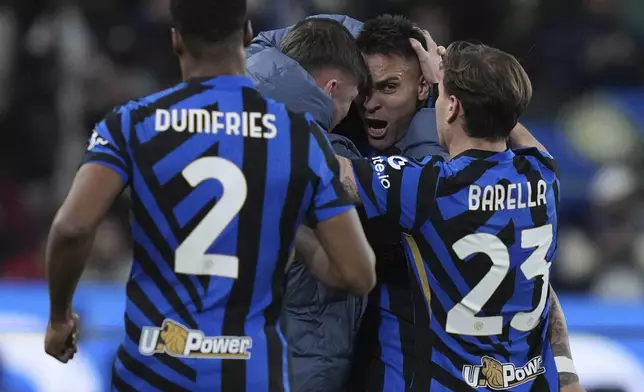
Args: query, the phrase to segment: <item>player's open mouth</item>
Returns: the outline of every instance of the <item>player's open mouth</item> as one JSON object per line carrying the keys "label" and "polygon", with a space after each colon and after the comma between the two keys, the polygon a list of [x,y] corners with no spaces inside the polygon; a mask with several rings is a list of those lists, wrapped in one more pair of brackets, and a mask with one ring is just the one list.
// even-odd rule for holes
{"label": "player's open mouth", "polygon": [[383,120],[373,119],[365,119],[368,127],[368,133],[371,138],[379,140],[384,138],[387,133],[387,128],[388,122]]}

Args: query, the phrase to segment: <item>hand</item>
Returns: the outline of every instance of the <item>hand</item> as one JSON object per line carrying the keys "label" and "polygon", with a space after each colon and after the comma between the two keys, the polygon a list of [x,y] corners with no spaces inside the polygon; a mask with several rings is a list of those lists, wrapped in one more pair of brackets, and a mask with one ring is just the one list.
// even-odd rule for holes
{"label": "hand", "polygon": [[427,50],[425,50],[419,41],[413,38],[410,38],[410,42],[417,55],[423,75],[426,80],[429,84],[438,84],[441,78],[441,66],[442,56],[445,54],[446,50],[444,46],[438,46],[429,33],[425,30],[420,30],[426,41]]}
{"label": "hand", "polygon": [[50,320],[45,337],[45,349],[46,353],[63,363],[66,363],[73,358],[77,350],[77,334],[79,322],[79,317],[76,313],[72,313],[66,320],[58,321]]}

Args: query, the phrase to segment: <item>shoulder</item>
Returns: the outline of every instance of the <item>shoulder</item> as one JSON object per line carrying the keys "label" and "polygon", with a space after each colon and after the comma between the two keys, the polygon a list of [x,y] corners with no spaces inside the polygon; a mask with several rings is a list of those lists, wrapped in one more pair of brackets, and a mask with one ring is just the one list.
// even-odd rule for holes
{"label": "shoulder", "polygon": [[518,156],[531,157],[537,160],[540,165],[553,172],[557,174],[557,170],[556,163],[554,157],[547,152],[540,150],[535,147],[528,148],[524,148],[514,149],[514,153]]}
{"label": "shoulder", "polygon": [[353,142],[349,139],[341,135],[336,134],[332,133],[328,133],[327,136],[335,153],[346,158],[353,159],[357,159],[362,157],[359,151]]}
{"label": "shoulder", "polygon": [[187,83],[181,83],[172,87],[135,99],[126,102],[115,106],[108,116],[146,116],[146,114],[151,113],[158,108],[160,109],[167,108],[180,101],[187,93],[183,91],[187,88]]}
{"label": "shoulder", "polygon": [[388,169],[396,171],[403,171],[408,169],[425,170],[423,169],[435,168],[439,169],[446,161],[441,155],[431,155],[420,158],[415,158],[399,155],[390,155],[388,156],[376,156],[361,161],[365,162],[370,161],[371,165],[373,165],[376,171],[383,171],[388,168]]}

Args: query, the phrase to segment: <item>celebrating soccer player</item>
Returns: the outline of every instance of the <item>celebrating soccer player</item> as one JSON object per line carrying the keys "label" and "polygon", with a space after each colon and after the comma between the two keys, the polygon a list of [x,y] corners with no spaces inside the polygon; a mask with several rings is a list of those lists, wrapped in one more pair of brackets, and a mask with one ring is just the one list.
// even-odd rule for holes
{"label": "celebrating soccer player", "polygon": [[[431,378],[427,386],[413,385],[420,390],[451,391],[485,388],[520,391],[580,390],[574,379],[565,375],[574,373],[569,356],[560,355],[555,344],[548,340],[548,322],[553,294],[548,282],[550,264],[556,248],[558,219],[556,207],[559,197],[559,183],[554,166],[554,160],[524,128],[514,128],[531,97],[531,84],[522,67],[512,56],[491,47],[462,43],[451,44],[441,62],[441,51],[430,38],[425,52],[414,42],[425,78],[430,82],[439,82],[440,94],[436,104],[439,140],[450,156],[449,161],[434,155],[418,161],[398,156],[373,158],[369,161],[343,161],[345,184],[356,199],[361,201],[370,217],[383,217],[406,231],[405,249],[422,298],[414,298],[431,308],[432,316],[426,341],[431,350],[425,371]],[[507,147],[507,140],[522,148],[510,151]]]}
{"label": "celebrating soccer player", "polygon": [[[339,155],[352,158],[361,156],[352,142],[344,137],[333,133],[335,127],[345,116],[358,91],[368,86],[368,70],[349,30],[339,22],[330,18],[317,17],[306,19],[287,29],[260,33],[247,50],[247,72],[262,94],[285,104],[290,110],[310,113],[314,120],[326,131],[334,152]],[[291,355],[291,386],[293,391],[322,392],[343,391],[350,372],[354,338],[366,303],[365,296],[347,293],[320,282],[301,260],[302,251],[306,253],[311,233],[302,227],[296,238],[296,256],[292,264],[287,268],[285,289],[284,306],[280,321]],[[359,22],[344,18],[343,23],[359,24]]]}
{"label": "celebrating soccer player", "polygon": [[323,244],[329,257],[308,259],[311,270],[340,287],[363,294],[375,284],[374,255],[368,245],[353,206],[339,182],[337,162],[322,131],[309,115],[292,113],[282,104],[263,98],[245,77],[245,48],[252,38],[244,0],[172,0],[173,46],[179,58],[184,82],[171,89],[134,101],[112,111],[96,126],[83,164],[52,226],[47,252],[50,299],[50,319],[45,342],[46,353],[65,363],[76,353],[77,316],[72,311],[73,292],[83,271],[97,225],[122,190],[129,186],[132,197],[132,232],[134,244],[134,261],[128,286],[125,320],[126,337],[119,348],[113,371],[113,389],[120,391],[184,391],[207,390],[236,391],[289,391],[287,350],[277,322],[281,306],[283,276],[298,226],[305,218]]}

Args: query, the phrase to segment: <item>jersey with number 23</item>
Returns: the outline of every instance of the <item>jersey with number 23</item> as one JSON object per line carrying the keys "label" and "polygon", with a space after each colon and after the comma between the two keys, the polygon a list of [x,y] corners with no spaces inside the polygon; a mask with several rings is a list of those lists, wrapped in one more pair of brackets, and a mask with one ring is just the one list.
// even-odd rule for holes
{"label": "jersey with number 23", "polygon": [[547,332],[549,309],[549,268],[556,249],[559,194],[559,181],[555,172],[554,159],[548,154],[532,148],[497,152],[469,150],[447,161],[440,157],[428,157],[421,161],[400,157],[379,157],[353,162],[360,195],[368,216],[386,216],[405,230],[404,243],[408,258],[423,296],[414,300],[423,301],[431,308],[432,316],[427,337],[428,344],[419,346],[432,348],[426,370],[431,376],[431,381],[423,389],[431,391],[459,391],[488,390],[557,392],[558,376]]}

